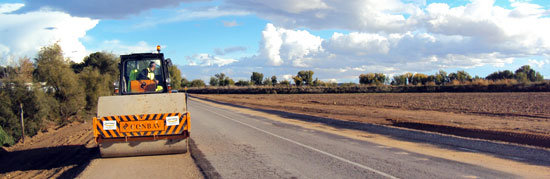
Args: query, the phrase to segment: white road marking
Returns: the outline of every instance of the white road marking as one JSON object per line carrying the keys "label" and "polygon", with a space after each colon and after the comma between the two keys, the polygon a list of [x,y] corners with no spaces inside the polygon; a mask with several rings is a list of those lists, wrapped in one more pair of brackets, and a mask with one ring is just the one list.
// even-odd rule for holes
{"label": "white road marking", "polygon": [[317,152],[328,156],[339,160],[356,166],[373,172],[386,177],[394,179],[399,179],[396,177],[391,175],[377,170],[361,164],[351,161],[341,157],[335,155],[315,148],[301,143],[284,137],[278,135],[264,130],[248,124],[231,118],[221,114],[219,114],[208,109],[204,108],[203,109],[208,111],[212,113],[230,120],[241,124],[257,130],[259,131],[287,141],[303,147]]}
{"label": "white road marking", "polygon": [[461,147],[459,147],[459,149],[464,150],[471,152],[473,152],[478,153],[479,151],[472,149],[465,148]]}
{"label": "white road marking", "polygon": [[393,148],[391,147],[381,145],[378,145],[377,147],[386,149]]}

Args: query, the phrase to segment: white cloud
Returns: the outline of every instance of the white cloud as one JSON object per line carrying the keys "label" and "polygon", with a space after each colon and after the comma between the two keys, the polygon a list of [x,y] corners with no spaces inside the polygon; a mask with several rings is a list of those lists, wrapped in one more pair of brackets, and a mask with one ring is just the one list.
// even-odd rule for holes
{"label": "white cloud", "polygon": [[[110,40],[106,40],[101,43],[100,48],[98,51],[103,50],[107,50],[112,53],[121,55],[121,54],[142,53],[152,53],[156,52],[156,50],[155,46],[151,45],[144,41],[140,41],[135,44],[131,45],[124,43],[117,39],[114,39]],[[164,45],[160,45],[164,48],[163,49],[167,47]]]}
{"label": "white cloud", "polygon": [[120,19],[152,9],[172,7],[177,7],[179,4],[187,2],[206,1],[208,0],[165,0],[161,1],[147,0],[95,0],[91,1],[83,0],[70,1],[62,0],[25,0],[26,7],[21,10],[24,12],[34,11],[42,9],[47,9],[65,12],[75,16],[85,17],[89,17],[97,19]]}
{"label": "white cloud", "polygon": [[[58,42],[64,51],[64,55],[74,61],[80,62],[87,53],[85,48],[79,40],[85,36],[87,31],[93,28],[99,21],[88,18],[84,18],[74,17],[68,14],[60,12],[44,11],[36,11],[19,14],[0,13],[0,30],[2,33],[2,38],[0,38],[0,65],[10,64],[15,59],[26,56],[29,57],[35,57],[40,48]],[[14,12],[16,7],[22,8],[20,5],[8,5],[2,4],[3,12]]]}
{"label": "white cloud", "polygon": [[304,30],[289,30],[282,28],[278,28],[269,22],[262,33],[262,39],[260,47],[260,57],[268,59],[268,64],[276,66],[282,65],[286,63],[295,66],[303,67],[307,66],[304,62],[312,59],[305,57],[311,53],[323,52],[321,45],[323,40],[319,37],[315,36]]}
{"label": "white cloud", "polygon": [[390,49],[390,43],[389,39],[385,37],[378,34],[370,33],[361,33],[353,32],[346,35],[341,33],[334,33],[330,40],[326,43],[326,47],[336,51],[343,52],[347,52],[352,53],[357,56],[363,56],[369,54],[387,54]]}
{"label": "white cloud", "polygon": [[348,0],[344,1],[338,0],[304,0],[300,1],[288,0],[279,1],[265,0],[228,0],[223,8],[245,10],[257,14],[259,17],[264,18],[279,26],[287,28],[306,27],[314,29],[342,29],[358,31],[368,31],[372,32],[381,31],[387,31],[398,32],[407,31],[411,25],[416,24],[414,21],[407,19],[405,15],[414,15],[422,12],[418,7],[420,2],[404,3],[399,0],[387,0],[383,1],[377,0]]}
{"label": "white cloud", "polygon": [[532,4],[516,2],[512,4],[513,9],[506,9],[493,5],[494,1],[488,0],[483,1],[476,0],[471,3],[466,5],[452,8],[445,4],[430,4],[426,9],[426,16],[418,18],[424,19],[428,32],[449,35],[462,36],[476,41],[477,46],[486,50],[491,50],[504,53],[518,53],[531,55],[534,54],[550,53],[550,34],[547,33],[550,28],[550,18],[544,16],[545,10],[540,6]]}
{"label": "white cloud", "polygon": [[6,3],[4,4],[0,4],[0,14],[3,14],[12,12],[17,10],[23,7],[25,5],[21,3]]}
{"label": "white cloud", "polygon": [[210,19],[225,16],[241,16],[248,15],[249,12],[241,10],[234,10],[220,9],[216,6],[217,7],[210,7],[206,9],[200,9],[202,8],[192,10],[186,9],[179,10],[175,15],[171,15],[167,18],[155,19],[150,19],[134,26],[134,28],[143,28],[155,26],[161,24],[171,23],[176,22],[193,20],[200,19]]}
{"label": "white cloud", "polygon": [[220,67],[228,65],[232,63],[237,62],[237,60],[228,58],[222,58],[208,54],[204,53],[200,53],[202,54],[194,54],[196,55],[186,57],[189,66],[193,66],[210,67],[214,66],[216,67]]}
{"label": "white cloud", "polygon": [[536,66],[534,67],[542,68],[545,64],[549,64],[550,62],[550,60],[546,59],[547,60],[539,60],[529,59],[528,62],[531,66]]}
{"label": "white cloud", "polygon": [[282,75],[282,79],[285,80],[290,80],[288,81],[292,80],[293,75],[289,74],[284,74],[286,75]]}

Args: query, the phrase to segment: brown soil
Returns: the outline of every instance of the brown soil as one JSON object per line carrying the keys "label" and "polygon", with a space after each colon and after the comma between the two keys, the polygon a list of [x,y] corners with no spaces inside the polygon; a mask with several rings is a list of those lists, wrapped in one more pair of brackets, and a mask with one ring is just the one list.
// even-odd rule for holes
{"label": "brown soil", "polygon": [[26,138],[24,143],[20,143],[8,148],[4,148],[5,151],[0,153],[0,178],[73,178],[81,172],[84,168],[92,159],[97,157],[96,145],[93,139],[91,128],[89,123],[75,122],[66,126],[59,128],[50,128],[47,132],[38,134],[31,138]]}
{"label": "brown soil", "polygon": [[[413,128],[420,129],[431,126],[447,126],[456,129],[464,129],[474,131],[485,131],[510,132],[516,134],[529,134],[537,137],[550,138],[550,93],[540,93],[374,93],[352,94],[292,94],[288,95],[276,94],[242,95],[233,94],[215,95],[192,95],[197,97],[255,108],[281,111],[342,120],[406,127],[410,123]],[[419,128],[418,124],[422,124]]]}

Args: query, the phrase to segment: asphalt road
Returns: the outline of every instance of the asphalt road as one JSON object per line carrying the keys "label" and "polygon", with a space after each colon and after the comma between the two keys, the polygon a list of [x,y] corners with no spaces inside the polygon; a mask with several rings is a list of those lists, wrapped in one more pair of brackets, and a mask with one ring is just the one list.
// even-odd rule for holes
{"label": "asphalt road", "polygon": [[240,113],[193,100],[189,100],[189,108],[192,118],[191,135],[196,147],[200,150],[202,157],[208,161],[214,173],[224,178],[513,178],[520,177],[513,174],[481,167],[479,166],[411,152],[366,141],[357,140],[326,132],[304,128],[294,125],[271,120],[267,118]]}

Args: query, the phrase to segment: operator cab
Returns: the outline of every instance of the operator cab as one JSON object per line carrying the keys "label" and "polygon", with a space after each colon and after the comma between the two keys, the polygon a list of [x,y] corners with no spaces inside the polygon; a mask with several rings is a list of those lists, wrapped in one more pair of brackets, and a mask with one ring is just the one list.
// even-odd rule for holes
{"label": "operator cab", "polygon": [[141,53],[125,55],[120,55],[121,63],[119,64],[120,76],[118,87],[120,87],[119,92],[114,92],[122,95],[137,94],[160,93],[165,93],[170,92],[170,80],[168,71],[168,67],[172,65],[170,59],[165,60],[163,55],[160,51],[160,46],[157,46],[158,53]]}

